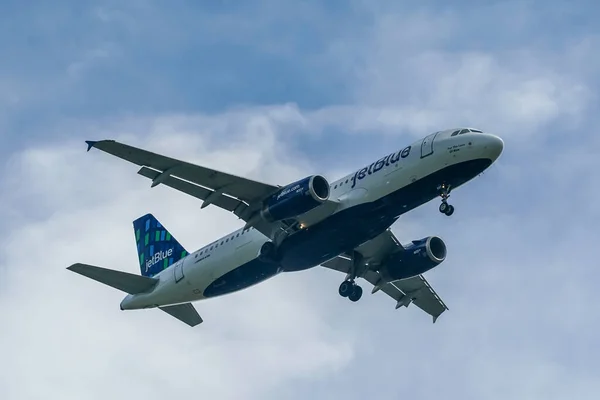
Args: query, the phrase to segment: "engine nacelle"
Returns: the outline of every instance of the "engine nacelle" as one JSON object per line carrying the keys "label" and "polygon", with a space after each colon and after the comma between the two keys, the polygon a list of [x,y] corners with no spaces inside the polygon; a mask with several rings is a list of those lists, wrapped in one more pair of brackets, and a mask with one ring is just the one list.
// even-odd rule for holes
{"label": "engine nacelle", "polygon": [[283,188],[265,200],[261,212],[261,217],[270,222],[278,221],[289,218],[293,218],[311,210],[328,200],[330,193],[330,186],[327,180],[323,177],[319,175],[313,175],[291,184]]}
{"label": "engine nacelle", "polygon": [[436,236],[431,236],[422,239],[413,241],[410,245],[405,246],[405,250],[391,254],[379,272],[386,281],[393,281],[408,278],[419,275],[435,267],[445,260],[447,252],[446,246],[443,240]]}

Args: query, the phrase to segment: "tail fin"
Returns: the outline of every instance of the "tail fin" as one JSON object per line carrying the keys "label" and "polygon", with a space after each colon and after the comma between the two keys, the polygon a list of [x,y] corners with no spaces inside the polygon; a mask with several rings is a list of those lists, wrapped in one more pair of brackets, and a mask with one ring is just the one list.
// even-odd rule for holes
{"label": "tail fin", "polygon": [[160,223],[152,214],[148,214],[133,222],[134,227],[141,272],[142,276],[151,277],[157,274],[188,255],[188,253],[183,247]]}

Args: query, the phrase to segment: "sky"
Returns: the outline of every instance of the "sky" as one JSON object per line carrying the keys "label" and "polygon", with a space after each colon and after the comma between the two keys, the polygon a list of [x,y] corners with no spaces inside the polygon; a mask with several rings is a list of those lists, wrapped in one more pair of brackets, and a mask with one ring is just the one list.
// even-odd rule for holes
{"label": "sky", "polygon": [[[600,314],[595,294],[598,280],[599,165],[600,7],[595,1],[363,1],[209,1],[28,1],[0,0],[0,217],[4,233],[0,265],[0,399],[156,399],[192,397],[219,399],[391,398],[506,399],[595,399],[600,390],[597,336]],[[337,295],[342,274],[319,267],[299,273],[285,274],[244,291],[195,304],[205,323],[193,329],[156,310],[120,312],[122,293],[64,269],[77,261],[139,274],[132,221],[151,211],[187,249],[195,249],[243,225],[235,216],[211,206],[201,211],[199,201],[164,187],[151,188],[134,166],[98,151],[87,153],[84,140],[114,139],[198,164],[281,186],[315,172],[334,180],[433,131],[460,126],[475,127],[503,137],[505,153],[486,173],[452,193],[453,217],[441,216],[435,200],[400,218],[391,228],[402,242],[436,234],[448,245],[448,259],[425,276],[450,309],[432,325],[431,317],[413,306],[394,310],[395,303],[381,293],[371,295],[364,280],[365,296],[355,305]]]}

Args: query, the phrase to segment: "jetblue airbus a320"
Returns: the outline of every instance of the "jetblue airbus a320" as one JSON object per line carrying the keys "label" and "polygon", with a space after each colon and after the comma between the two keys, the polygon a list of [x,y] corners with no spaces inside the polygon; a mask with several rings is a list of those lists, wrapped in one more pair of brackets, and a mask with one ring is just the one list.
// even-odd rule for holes
{"label": "jetblue airbus a320", "polygon": [[134,221],[141,276],[85,264],[73,264],[68,269],[128,293],[119,307],[123,310],[158,308],[193,327],[203,321],[190,302],[224,295],[244,289],[284,272],[299,271],[319,266],[339,271],[346,275],[339,288],[339,294],[355,303],[363,295],[356,279],[363,278],[373,286],[372,293],[381,291],[395,300],[397,308],[413,303],[436,319],[448,308],[421,274],[445,261],[447,251],[444,240],[434,235],[401,245],[389,228],[401,215],[436,198],[442,198],[438,211],[448,216],[454,214],[454,207],[448,203],[450,192],[482,173],[499,157],[503,150],[503,142],[498,136],[475,129],[462,128],[435,132],[407,146],[394,151],[334,182],[319,175],[312,175],[285,186],[267,184],[199,166],[109,140],[88,142],[88,151],[95,148],[141,166],[138,174],[150,179],[153,187],[162,184],[200,199],[203,207],[211,205],[230,211],[245,222],[244,227],[190,254],[150,213]]}

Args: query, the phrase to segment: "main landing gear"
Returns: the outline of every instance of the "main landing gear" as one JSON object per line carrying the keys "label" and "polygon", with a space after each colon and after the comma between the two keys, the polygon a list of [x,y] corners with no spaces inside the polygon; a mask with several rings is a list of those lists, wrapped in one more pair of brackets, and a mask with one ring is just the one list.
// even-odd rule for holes
{"label": "main landing gear", "polygon": [[438,187],[439,192],[440,190],[440,195],[442,199],[442,202],[439,207],[439,211],[444,214],[448,216],[451,216],[454,212],[454,206],[448,204],[447,200],[450,196],[451,186],[446,184],[443,184]]}
{"label": "main landing gear", "polygon": [[363,266],[362,265],[363,258],[361,254],[355,251],[352,256],[352,260],[353,264],[352,269],[348,274],[345,281],[340,284],[339,291],[340,296],[349,298],[349,300],[353,302],[357,302],[361,298],[362,294],[362,288],[355,283],[355,279],[358,273],[359,267]]}
{"label": "main landing gear", "polygon": [[346,280],[340,284],[339,290],[339,294],[343,297],[348,297],[350,301],[355,302],[361,298],[362,294],[362,288],[355,283],[354,280]]}

